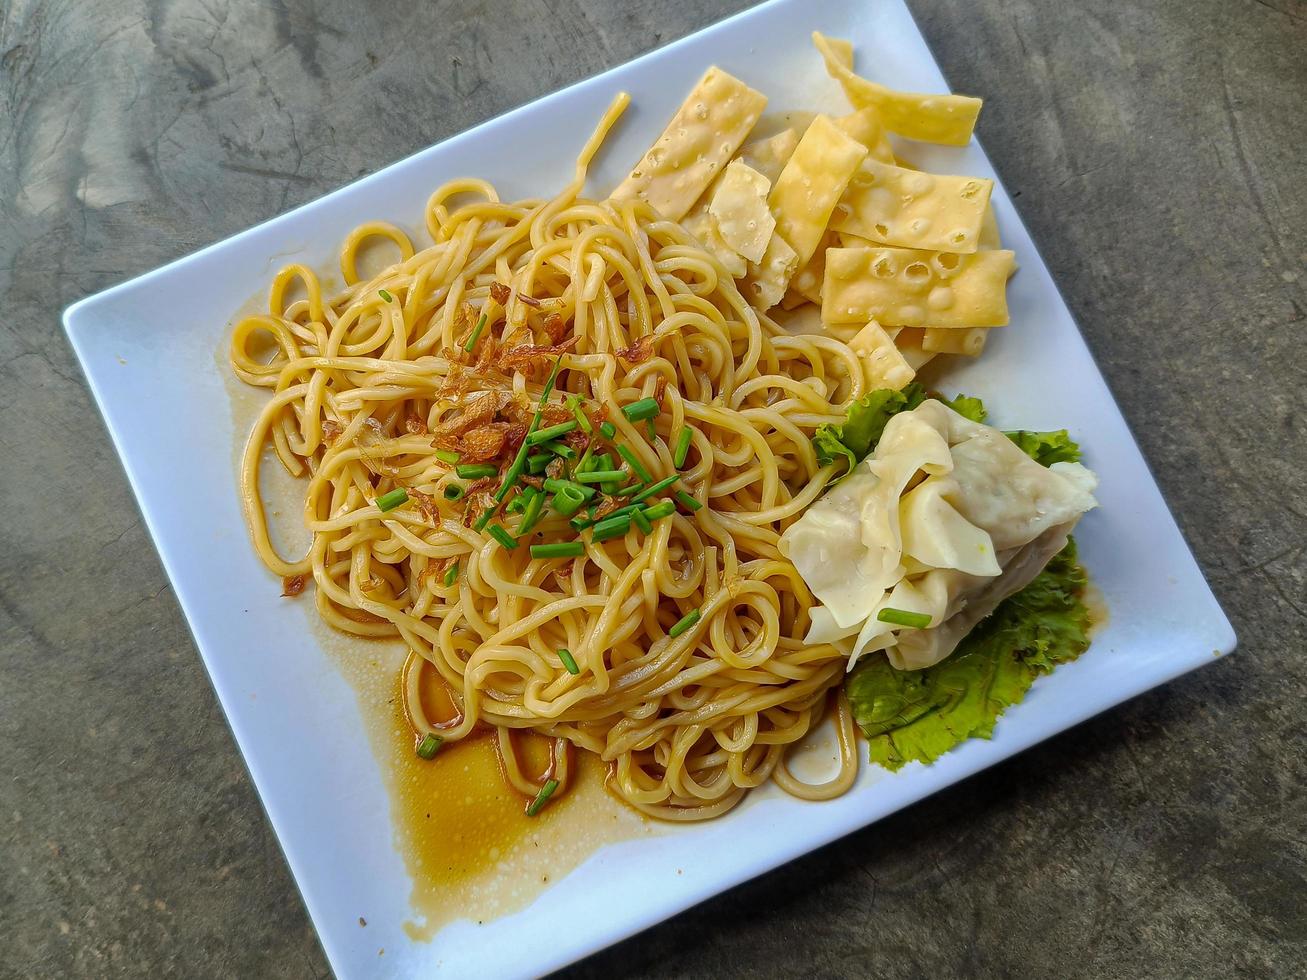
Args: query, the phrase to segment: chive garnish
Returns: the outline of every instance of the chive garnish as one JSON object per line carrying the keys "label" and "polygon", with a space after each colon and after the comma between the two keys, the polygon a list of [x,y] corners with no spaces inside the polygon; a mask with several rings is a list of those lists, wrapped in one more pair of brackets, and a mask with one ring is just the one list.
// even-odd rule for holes
{"label": "chive garnish", "polygon": [[[502,501],[519,479],[526,464],[527,455],[530,447],[525,438],[504,476],[500,486],[496,491],[495,496],[496,501]],[[543,409],[553,388],[561,366],[562,354],[556,358],[545,384],[538,407],[528,428],[527,437],[537,430],[543,413]]]}
{"label": "chive garnish", "polygon": [[417,746],[416,753],[419,757],[425,760],[431,760],[435,755],[443,743],[443,739],[440,737],[428,732]]}
{"label": "chive garnish", "polygon": [[891,607],[882,608],[877,616],[878,621],[906,627],[921,629],[930,626],[932,617],[927,614],[898,609]]}
{"label": "chive garnish", "polygon": [[659,414],[660,408],[657,401],[651,397],[646,397],[623,407],[622,412],[629,421],[636,422],[653,418]]}
{"label": "chive garnish", "polygon": [[487,314],[483,312],[468,339],[463,346],[464,352],[471,352],[474,348],[484,328],[487,321]]}
{"label": "chive garnish", "polygon": [[548,452],[542,452],[527,457],[526,464],[526,469],[529,474],[534,475],[538,475],[544,472],[549,464],[553,459],[554,455]]}
{"label": "chive garnish", "polygon": [[642,513],[649,521],[656,521],[672,515],[675,511],[675,505],[672,501],[664,500],[654,505],[644,508]]}
{"label": "chive garnish", "polygon": [[553,455],[569,461],[576,459],[576,452],[569,446],[564,443],[551,440],[541,444],[541,448]]}
{"label": "chive garnish", "polygon": [[456,474],[459,478],[473,480],[493,476],[498,473],[498,467],[488,464],[472,464],[460,465],[455,468]]}
{"label": "chive garnish", "polygon": [[386,290],[384,289],[379,289],[378,292],[379,296],[386,302],[392,302],[393,298],[391,294]]}
{"label": "chive garnish", "polygon": [[584,555],[584,545],[580,540],[530,545],[530,554],[532,558],[555,558],[578,557]]}
{"label": "chive garnish", "polygon": [[670,487],[679,480],[679,475],[674,474],[657,482],[646,486],[632,497],[631,503],[638,503],[665,490]]}
{"label": "chive garnish", "polygon": [[473,526],[473,529],[480,533],[484,529],[497,509],[498,505],[497,502],[486,509]]}
{"label": "chive garnish", "polygon": [[649,483],[653,480],[652,476],[636,454],[631,448],[625,445],[618,445],[617,450],[618,454],[630,465],[634,473],[642,482]]}
{"label": "chive garnish", "polygon": [[592,540],[598,542],[624,535],[629,531],[631,523],[631,517],[628,513],[622,515],[606,517],[594,525],[592,533]]}
{"label": "chive garnish", "polygon": [[454,451],[441,449],[437,449],[434,454],[438,460],[450,465],[457,464],[460,458],[460,454]]}
{"label": "chive garnish", "polygon": [[499,543],[506,549],[511,550],[518,546],[518,540],[511,535],[500,524],[491,524],[488,529],[488,533]]}
{"label": "chive garnish", "polygon": [[600,426],[600,431],[603,436],[611,441],[616,435],[616,428],[611,422],[605,421]]}
{"label": "chive garnish", "polygon": [[560,660],[569,673],[573,675],[579,675],[580,670],[571,652],[565,648],[558,648],[557,655]]}
{"label": "chive garnish", "polygon": [[544,494],[536,491],[532,488],[527,488],[533,491],[527,501],[522,520],[518,525],[517,532],[519,536],[524,535],[531,531],[540,518],[544,503]]}
{"label": "chive garnish", "polygon": [[683,428],[678,435],[676,445],[673,454],[673,460],[674,466],[678,469],[682,468],[686,461],[691,443],[692,435],[688,426]]}
{"label": "chive garnish", "polygon": [[504,508],[505,513],[510,514],[519,514],[524,512],[528,498],[524,494],[520,494],[512,498]]}
{"label": "chive garnish", "polygon": [[451,502],[455,502],[463,498],[465,494],[465,489],[462,485],[454,483],[447,483],[443,490],[443,495],[446,500]]}
{"label": "chive garnish", "polygon": [[580,493],[584,500],[589,500],[595,496],[595,492],[593,488],[583,486],[578,483],[558,478],[546,478],[543,482],[543,487],[545,491],[556,494],[564,489]]}
{"label": "chive garnish", "polygon": [[558,438],[576,429],[578,423],[574,420],[560,423],[556,425],[534,431],[526,437],[525,443],[532,446]]}
{"label": "chive garnish", "polygon": [[596,461],[593,452],[595,441],[590,439],[585,450],[580,459],[575,465],[573,471],[573,475],[580,474],[592,469],[602,468],[595,465]]}
{"label": "chive garnish", "polygon": [[560,354],[556,359],[554,364],[544,386],[540,402],[542,407],[547,401],[555,386],[556,378],[561,366],[561,360],[563,355]]}
{"label": "chive garnish", "polygon": [[397,488],[376,498],[375,502],[379,510],[383,512],[387,512],[400,506],[408,501],[408,494],[404,488]]}
{"label": "chive garnish", "polygon": [[630,516],[642,533],[647,534],[651,533],[653,529],[652,523],[644,510],[636,509],[630,512]]}
{"label": "chive garnish", "polygon": [[696,608],[679,620],[669,631],[670,638],[677,638],[695,626],[698,622],[701,616],[700,610]]}
{"label": "chive garnish", "polygon": [[559,785],[558,780],[554,779],[550,779],[544,785],[532,802],[527,806],[526,815],[530,817],[534,817],[542,809]]}
{"label": "chive garnish", "polygon": [[614,480],[621,480],[625,474],[623,470],[589,470],[591,471],[575,474],[575,480],[582,483],[602,483]]}
{"label": "chive garnish", "polygon": [[578,512],[586,502],[586,496],[581,492],[583,488],[570,484],[554,491],[553,492],[552,505],[561,515],[570,517]]}
{"label": "chive garnish", "polygon": [[452,586],[457,579],[459,572],[459,563],[456,562],[448,568],[444,574],[443,579],[443,584],[447,587]]}
{"label": "chive garnish", "polygon": [[593,427],[590,421],[581,408],[580,398],[574,395],[569,401],[574,415],[581,429],[587,434],[593,433]]}
{"label": "chive garnish", "polygon": [[676,500],[691,511],[699,511],[704,505],[690,494],[679,489],[674,495]]}

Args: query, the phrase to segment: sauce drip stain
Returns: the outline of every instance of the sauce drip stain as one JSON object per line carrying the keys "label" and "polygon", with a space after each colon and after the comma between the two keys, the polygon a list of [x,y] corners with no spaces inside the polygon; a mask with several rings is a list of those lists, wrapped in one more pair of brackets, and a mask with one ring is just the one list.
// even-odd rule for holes
{"label": "sauce drip stain", "polygon": [[[309,588],[296,600],[287,600],[287,614],[304,616],[306,641],[321,649],[324,675],[334,669],[354,688],[365,732],[388,792],[394,841],[412,880],[410,906],[415,918],[402,924],[407,936],[416,941],[430,941],[445,924],[461,919],[483,922],[520,910],[603,846],[653,835],[667,830],[609,796],[604,788],[605,766],[591,753],[576,750],[569,790],[532,817],[524,815],[528,800],[513,790],[501,775],[492,732],[443,745],[432,761],[416,756],[416,736],[406,716],[401,688],[406,649],[398,641],[370,640],[338,633],[319,619]],[[264,489],[272,537],[288,554],[302,551],[309,539],[302,522],[304,481],[290,477],[276,461],[268,460]],[[233,430],[233,493],[237,489],[242,440],[268,395],[239,383],[226,363],[226,338],[215,354],[215,365],[229,393]],[[538,774],[547,764],[547,742],[539,737],[519,737],[518,748],[524,770]],[[442,694],[423,692],[424,706],[435,717],[446,717],[451,707],[434,702]],[[283,583],[268,574],[267,589],[280,591]],[[256,295],[242,309],[257,310],[263,298]]]}

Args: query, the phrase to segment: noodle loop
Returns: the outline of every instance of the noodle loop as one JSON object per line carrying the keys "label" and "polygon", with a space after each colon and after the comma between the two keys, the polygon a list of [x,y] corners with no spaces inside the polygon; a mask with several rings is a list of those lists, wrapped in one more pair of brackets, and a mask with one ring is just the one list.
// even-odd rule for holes
{"label": "noodle loop", "polygon": [[[831,336],[791,336],[749,306],[726,269],[687,232],[640,201],[596,201],[580,197],[588,161],[624,103],[618,101],[583,152],[575,181],[554,200],[504,202],[484,180],[453,180],[430,196],[424,218],[432,244],[422,248],[396,227],[375,221],[352,232],[341,250],[344,291],[328,297],[313,271],[291,264],[272,281],[268,312],[240,321],[231,335],[231,362],[240,379],[272,390],[244,452],[241,493],[256,549],[276,576],[313,575],[319,612],[334,627],[357,635],[397,637],[413,650],[405,685],[413,726],[455,740],[492,725],[506,777],[527,796],[552,778],[565,790],[574,746],[611,763],[609,789],[632,806],[663,819],[715,817],[772,777],[798,796],[825,797],[850,781],[857,762],[844,744],[843,772],[828,784],[806,787],[785,769],[784,754],[822,719],[845,670],[838,648],[803,644],[813,597],[777,548],[779,536],[825,488],[832,469],[819,467],[809,440],[816,425],[837,421],[867,387],[857,353]],[[580,557],[532,558],[529,544],[577,539],[566,515],[545,507],[537,525],[511,550],[473,524],[500,481],[458,479],[439,443],[469,445],[476,430],[485,445],[506,447],[489,462],[501,475],[523,437],[554,357],[560,362],[555,390],[545,407],[552,425],[574,416],[565,398],[616,427],[615,440],[657,479],[680,473],[676,487],[701,504],[600,542],[583,531]],[[291,473],[306,476],[303,517],[313,541],[303,558],[283,558],[272,547],[259,488],[260,460],[269,445]],[[553,739],[546,773],[527,773],[514,740],[527,731]],[[429,718],[418,697],[421,675],[433,672],[453,704],[449,717]],[[378,238],[397,261],[369,279],[361,278],[360,248]],[[646,397],[661,403],[653,424],[628,420],[621,408]],[[673,466],[674,445],[685,426],[691,429],[684,467]],[[379,498],[402,487],[408,503],[383,511]],[[470,427],[473,401],[492,395],[484,420]],[[577,673],[570,672],[558,651],[570,651]],[[580,429],[565,437],[589,446]]]}

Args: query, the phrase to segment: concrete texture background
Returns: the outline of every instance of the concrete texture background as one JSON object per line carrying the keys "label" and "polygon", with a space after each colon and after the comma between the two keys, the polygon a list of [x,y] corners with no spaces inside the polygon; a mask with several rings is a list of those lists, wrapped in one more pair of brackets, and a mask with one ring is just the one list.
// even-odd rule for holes
{"label": "concrete texture background", "polygon": [[[1287,976],[1307,972],[1307,809],[1303,801],[1307,520],[1304,329],[1307,319],[1307,4],[1299,0],[1102,0],[1073,4],[1011,0],[910,2],[954,87],[988,98],[979,132],[1063,290],[1241,640],[1241,653],[1124,706],[874,827],[704,905],[575,968],[573,976]],[[328,971],[57,320],[66,304],[274,215],[510,107],[662,44],[747,5],[743,0],[465,0],[424,3],[413,0],[0,0],[0,774],[0,976],[320,976]]]}

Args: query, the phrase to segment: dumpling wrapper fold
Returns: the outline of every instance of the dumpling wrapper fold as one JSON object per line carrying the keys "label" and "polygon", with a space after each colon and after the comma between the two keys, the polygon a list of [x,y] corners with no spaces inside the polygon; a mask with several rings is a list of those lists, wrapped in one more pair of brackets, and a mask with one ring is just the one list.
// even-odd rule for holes
{"label": "dumpling wrapper fold", "polygon": [[[785,532],[779,546],[823,605],[813,610],[807,642],[847,645],[851,664],[870,651],[883,650],[898,669],[921,669],[945,658],[972,627],[1004,599],[1029,583],[1064,545],[1078,518],[1097,505],[1092,493],[1097,478],[1080,464],[1060,463],[1046,469],[1028,456],[999,430],[967,419],[931,398],[913,410],[890,419],[875,450]],[[879,621],[878,613],[887,607],[931,616],[930,626],[917,630]]]}

